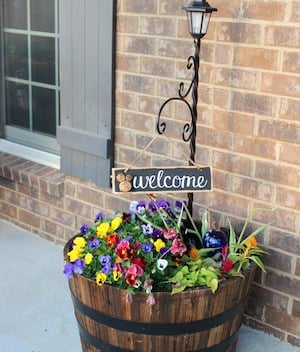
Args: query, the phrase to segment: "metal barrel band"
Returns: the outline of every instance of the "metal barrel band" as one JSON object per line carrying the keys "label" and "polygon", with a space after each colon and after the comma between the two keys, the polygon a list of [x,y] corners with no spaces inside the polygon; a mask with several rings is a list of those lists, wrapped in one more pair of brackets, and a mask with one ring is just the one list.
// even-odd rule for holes
{"label": "metal barrel band", "polygon": [[233,319],[237,314],[242,314],[246,300],[244,299],[230,309],[214,316],[199,320],[185,323],[152,323],[136,322],[113,317],[107,315],[84,304],[76,297],[72,293],[73,306],[86,316],[95,321],[117,330],[148,335],[157,335],[174,336],[195,333],[207,330],[222,324]]}
{"label": "metal barrel band", "polygon": [[[96,348],[100,351],[107,352],[135,352],[132,350],[130,350],[111,345],[105,342],[100,340],[96,337],[89,334],[78,322],[78,326],[81,337],[90,345]],[[190,351],[181,351],[184,352],[223,352],[233,345],[237,340],[238,334],[237,330],[233,335],[217,344],[212,346],[203,348],[198,350]]]}

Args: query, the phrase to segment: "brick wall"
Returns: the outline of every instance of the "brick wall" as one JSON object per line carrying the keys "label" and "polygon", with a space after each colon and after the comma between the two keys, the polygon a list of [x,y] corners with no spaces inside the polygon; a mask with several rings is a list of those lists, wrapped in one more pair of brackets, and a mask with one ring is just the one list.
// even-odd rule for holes
{"label": "brick wall", "polygon": [[[267,275],[257,275],[245,318],[249,325],[268,332],[294,345],[300,346],[300,156],[300,100],[299,1],[285,0],[230,0],[211,0],[210,5],[219,8],[213,15],[207,34],[202,41],[198,114],[196,162],[212,167],[214,188],[213,192],[195,194],[194,209],[195,217],[200,217],[204,208],[209,207],[213,216],[230,215],[237,225],[252,208],[277,206],[277,212],[256,214],[255,225],[271,221],[271,225],[260,240],[270,253],[266,259]],[[193,53],[193,41],[187,31],[186,17],[180,7],[190,2],[183,0],[118,0],[117,17],[116,127],[116,166],[186,165],[189,148],[181,139],[183,125],[190,121],[189,114],[180,104],[170,104],[162,115],[167,124],[166,137],[158,137],[156,133],[156,116],[161,105],[165,100],[176,95],[181,80],[188,86],[191,73],[186,69],[187,57]],[[48,239],[62,244],[74,234],[82,223],[92,221],[98,211],[126,208],[128,200],[137,198],[130,195],[122,197],[112,195],[109,189],[102,189],[95,185],[6,154],[0,154],[0,216]],[[142,151],[154,137],[154,143],[146,150]]]}

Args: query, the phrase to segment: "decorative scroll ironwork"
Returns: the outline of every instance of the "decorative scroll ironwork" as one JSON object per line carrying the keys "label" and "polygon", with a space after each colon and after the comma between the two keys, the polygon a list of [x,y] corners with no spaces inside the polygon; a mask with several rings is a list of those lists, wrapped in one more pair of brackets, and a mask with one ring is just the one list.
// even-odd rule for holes
{"label": "decorative scroll ironwork", "polygon": [[[161,115],[164,109],[170,102],[175,101],[179,101],[185,104],[190,112],[191,118],[191,123],[186,123],[183,127],[182,136],[183,142],[190,142],[190,157],[189,166],[193,165],[195,160],[196,144],[196,133],[197,113],[198,93],[199,71],[200,38],[196,38],[194,41],[195,51],[194,56],[189,56],[187,64],[187,70],[194,69],[193,77],[189,86],[185,91],[184,83],[182,82],[180,83],[178,91],[178,96],[167,99],[162,105],[158,113],[157,122],[157,131],[159,134],[163,134],[167,128],[166,122],[162,121]],[[193,193],[188,193],[188,210],[192,215]],[[192,102],[187,99],[191,93]]]}

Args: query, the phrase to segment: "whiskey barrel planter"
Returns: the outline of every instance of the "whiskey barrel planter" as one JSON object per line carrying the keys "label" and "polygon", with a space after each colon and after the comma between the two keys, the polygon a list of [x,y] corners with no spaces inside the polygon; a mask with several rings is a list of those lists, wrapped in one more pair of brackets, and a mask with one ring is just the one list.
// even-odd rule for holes
{"label": "whiskey barrel planter", "polygon": [[238,277],[222,282],[214,295],[209,288],[192,289],[173,295],[167,292],[158,292],[154,293],[156,303],[151,307],[146,304],[147,295],[143,293],[134,296],[132,303],[126,303],[126,290],[120,289],[110,285],[97,286],[96,282],[76,274],[69,282],[76,317],[79,329],[83,352],[127,352],[131,351],[142,352],[148,351],[159,352],[235,352],[238,330],[241,324],[245,305],[254,274],[255,268],[245,271],[245,279]]}

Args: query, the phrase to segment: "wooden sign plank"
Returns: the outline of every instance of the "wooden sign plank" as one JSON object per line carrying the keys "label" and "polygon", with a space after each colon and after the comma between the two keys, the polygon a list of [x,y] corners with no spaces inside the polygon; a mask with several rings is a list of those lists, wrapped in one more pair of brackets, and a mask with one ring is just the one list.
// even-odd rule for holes
{"label": "wooden sign plank", "polygon": [[112,168],[112,189],[113,193],[125,193],[129,192],[136,193],[179,192],[191,192],[208,191],[212,190],[212,184],[211,171],[209,167],[202,167],[197,168],[193,166],[191,167],[176,167],[154,168],[131,168],[125,173],[126,169],[122,168]]}

